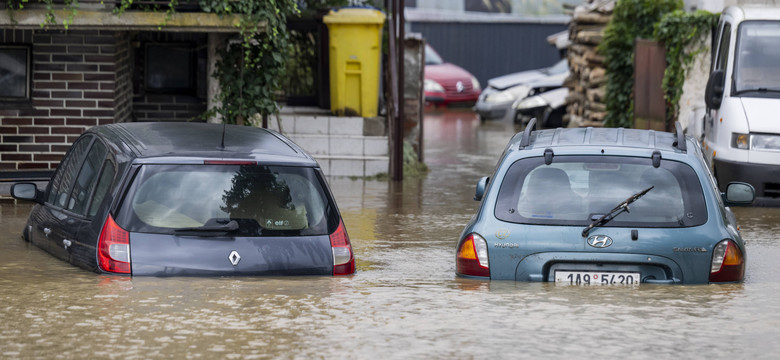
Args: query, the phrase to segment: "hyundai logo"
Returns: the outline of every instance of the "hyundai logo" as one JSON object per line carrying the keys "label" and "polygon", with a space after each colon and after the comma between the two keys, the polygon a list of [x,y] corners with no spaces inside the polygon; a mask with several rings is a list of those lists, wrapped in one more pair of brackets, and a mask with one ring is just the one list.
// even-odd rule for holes
{"label": "hyundai logo", "polygon": [[613,241],[609,236],[603,235],[593,235],[589,237],[588,236],[587,242],[590,246],[598,248],[604,248],[608,247],[612,245]]}

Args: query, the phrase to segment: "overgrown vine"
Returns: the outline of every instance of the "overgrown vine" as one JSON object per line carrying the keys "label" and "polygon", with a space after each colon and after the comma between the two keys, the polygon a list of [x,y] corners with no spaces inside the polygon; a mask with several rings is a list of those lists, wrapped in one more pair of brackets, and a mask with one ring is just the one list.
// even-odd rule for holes
{"label": "overgrown vine", "polygon": [[[667,105],[666,117],[669,123],[675,122],[679,114],[679,103],[682,93],[683,81],[695,58],[703,51],[709,50],[705,35],[717,24],[719,14],[715,14],[702,10],[691,13],[678,10],[664,16],[656,25],[654,33],[654,39],[663,43],[666,49],[667,66],[663,77],[663,88]],[[687,48],[696,50],[687,52]]]}
{"label": "overgrown vine", "polygon": [[606,100],[607,114],[605,118],[605,126],[616,127],[631,127],[633,123],[633,116],[634,102],[633,97],[634,47],[635,39],[640,38],[649,39],[653,37],[654,26],[664,14],[684,8],[682,0],[622,0],[617,2],[611,19],[605,30],[604,38],[598,49],[600,53],[604,55],[608,77],[606,93]]}

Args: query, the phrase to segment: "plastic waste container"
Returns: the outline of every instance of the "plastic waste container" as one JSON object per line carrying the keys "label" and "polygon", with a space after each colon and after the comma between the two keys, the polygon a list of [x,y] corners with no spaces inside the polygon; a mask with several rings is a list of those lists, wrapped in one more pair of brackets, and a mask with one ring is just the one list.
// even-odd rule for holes
{"label": "plastic waste container", "polygon": [[380,73],[381,31],[386,16],[380,11],[372,8],[342,8],[331,11],[323,17],[323,22],[327,25],[329,32],[329,65],[331,111],[340,116],[353,116],[372,117],[377,115]]}

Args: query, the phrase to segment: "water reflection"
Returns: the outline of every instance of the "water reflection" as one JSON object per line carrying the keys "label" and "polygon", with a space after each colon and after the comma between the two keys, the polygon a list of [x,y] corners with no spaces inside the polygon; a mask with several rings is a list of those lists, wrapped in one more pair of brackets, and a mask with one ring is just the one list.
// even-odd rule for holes
{"label": "water reflection", "polygon": [[21,241],[19,234],[30,206],[2,206],[0,222],[5,230],[0,237],[0,358],[80,358],[84,357],[163,358],[179,357],[274,358],[508,358],[513,357],[576,358],[608,357],[613,358],[768,358],[780,351],[780,283],[778,279],[780,251],[780,209],[735,208],[748,249],[747,279],[744,284],[691,286],[642,286],[635,288],[590,288],[558,287],[545,283],[485,282],[454,277],[454,247],[461,230],[479,204],[471,199],[478,178],[491,175],[495,162],[514,131],[512,124],[498,122],[481,124],[474,114],[461,110],[426,116],[426,159],[432,171],[426,179],[399,183],[329,179],[356,252],[358,272],[352,277],[245,278],[132,278],[96,275],[64,263]]}

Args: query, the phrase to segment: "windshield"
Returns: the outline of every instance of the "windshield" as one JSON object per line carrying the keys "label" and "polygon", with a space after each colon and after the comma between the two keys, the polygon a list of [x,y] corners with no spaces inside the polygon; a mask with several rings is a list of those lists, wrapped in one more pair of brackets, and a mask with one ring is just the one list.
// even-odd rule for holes
{"label": "windshield", "polygon": [[238,235],[244,236],[281,235],[324,235],[329,233],[336,217],[335,210],[329,203],[318,176],[313,168],[276,166],[238,165],[143,165],[135,179],[132,187],[120,210],[117,221],[124,229],[133,232],[171,233],[181,229],[206,228],[228,224],[234,219],[238,225]]}
{"label": "windshield", "polygon": [[[737,93],[746,92],[765,93],[775,91],[780,91],[780,70],[777,66],[780,61],[780,21],[745,21],[739,27],[737,43],[736,62],[734,73],[735,90]],[[774,96],[778,96],[775,92]]]}
{"label": "windshield", "polygon": [[425,64],[428,65],[437,65],[442,64],[445,62],[443,60],[433,48],[426,44],[425,49]]}
{"label": "windshield", "polygon": [[630,212],[623,213],[605,226],[674,227],[684,227],[704,224],[707,218],[701,186],[693,169],[686,165],[678,162],[662,160],[660,168],[654,168],[650,158],[566,156],[556,156],[552,164],[545,166],[543,157],[518,160],[509,169],[500,188],[495,213],[497,218],[510,222],[536,224],[579,225],[585,226],[611,210],[632,195],[653,186],[653,189],[630,205]]}

